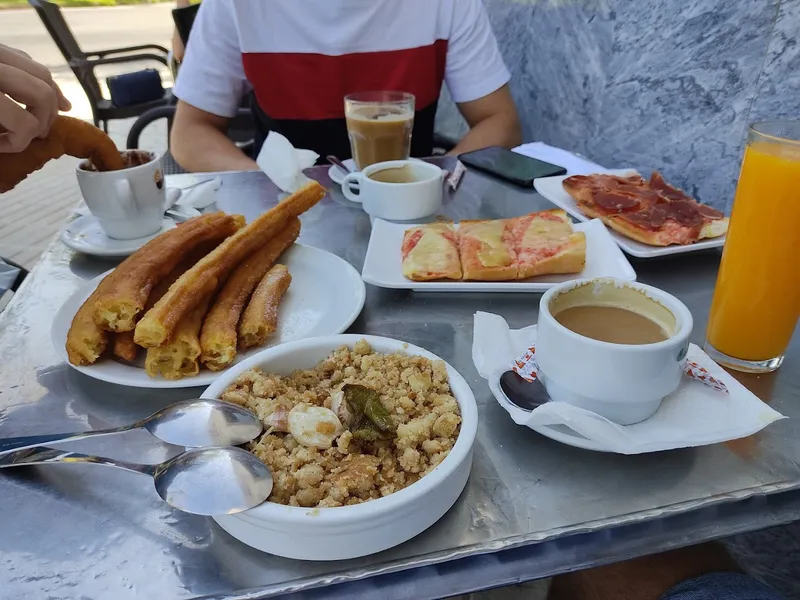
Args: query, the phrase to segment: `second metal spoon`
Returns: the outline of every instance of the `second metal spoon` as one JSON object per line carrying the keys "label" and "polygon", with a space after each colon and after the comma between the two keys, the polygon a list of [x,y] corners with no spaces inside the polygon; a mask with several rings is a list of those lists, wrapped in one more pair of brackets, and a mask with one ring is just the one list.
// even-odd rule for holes
{"label": "second metal spoon", "polygon": [[70,441],[118,433],[143,428],[164,442],[188,448],[212,446],[235,446],[248,442],[259,435],[263,428],[261,422],[255,414],[240,406],[219,400],[202,398],[177,402],[133,424],[115,428],[74,433],[53,434],[0,439],[0,457],[4,453],[49,443]]}
{"label": "second metal spoon", "polygon": [[40,446],[8,453],[0,457],[0,468],[59,463],[84,463],[105,465],[151,476],[154,480],[156,491],[162,499],[175,508],[189,513],[209,516],[237,513],[254,507],[264,502],[272,491],[273,479],[269,468],[254,455],[240,448],[230,447],[203,448],[190,450],[159,464],[146,465]]}

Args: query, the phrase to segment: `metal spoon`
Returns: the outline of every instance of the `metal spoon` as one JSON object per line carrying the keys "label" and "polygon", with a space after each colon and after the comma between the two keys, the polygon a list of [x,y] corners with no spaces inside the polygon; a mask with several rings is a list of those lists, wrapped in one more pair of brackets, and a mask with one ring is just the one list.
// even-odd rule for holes
{"label": "metal spoon", "polygon": [[0,456],[7,452],[55,442],[70,441],[118,433],[143,428],[162,441],[184,447],[227,446],[236,446],[252,440],[262,432],[262,424],[256,415],[243,407],[223,401],[202,398],[177,402],[133,424],[110,429],[71,433],[54,434],[0,439]]}
{"label": "metal spoon", "polygon": [[156,490],[160,497],[173,507],[188,513],[211,516],[241,512],[264,502],[272,491],[273,479],[269,468],[254,455],[240,448],[231,447],[194,449],[178,455],[160,464],[145,465],[40,446],[0,456],[0,468],[64,462],[69,463],[85,463],[111,466],[153,477]]}
{"label": "metal spoon", "polygon": [[342,170],[345,173],[350,173],[354,170],[348,167],[334,155],[327,155],[326,158],[328,162]]}
{"label": "metal spoon", "polygon": [[500,377],[500,385],[501,389],[509,401],[516,406],[521,409],[529,412],[549,401],[549,397],[546,390],[540,381],[537,379],[533,382],[529,382],[521,377],[513,371],[506,371]]}

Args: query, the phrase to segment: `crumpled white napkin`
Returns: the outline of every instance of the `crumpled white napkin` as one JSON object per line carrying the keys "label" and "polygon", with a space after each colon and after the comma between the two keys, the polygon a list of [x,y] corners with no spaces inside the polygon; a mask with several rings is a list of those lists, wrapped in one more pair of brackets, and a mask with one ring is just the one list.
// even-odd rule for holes
{"label": "crumpled white napkin", "polygon": [[301,172],[313,166],[320,156],[311,150],[295,149],[286,137],[276,132],[269,132],[256,160],[259,167],[283,192],[293,193],[311,180]]}
{"label": "crumpled white napkin", "polygon": [[608,171],[605,168],[591,161],[566,150],[548,145],[542,142],[534,142],[521,145],[513,149],[514,152],[566,168],[568,175],[586,175],[596,173],[602,173]]}
{"label": "crumpled white napkin", "polygon": [[529,413],[511,405],[505,398],[499,386],[499,376],[510,368],[513,360],[536,342],[536,325],[517,330],[510,330],[505,320],[500,316],[479,311],[474,318],[473,361],[480,375],[488,381],[495,397],[516,423],[533,428],[554,425],[564,425],[596,443],[609,452],[633,454],[712,444],[748,436],[785,417],[764,403],[715,363],[695,344],[690,345],[687,357],[709,371],[711,375],[725,384],[729,393],[720,392],[686,375],[679,388],[665,399],[655,415],[643,422],[627,426],[618,425],[592,412],[562,402],[548,402]]}

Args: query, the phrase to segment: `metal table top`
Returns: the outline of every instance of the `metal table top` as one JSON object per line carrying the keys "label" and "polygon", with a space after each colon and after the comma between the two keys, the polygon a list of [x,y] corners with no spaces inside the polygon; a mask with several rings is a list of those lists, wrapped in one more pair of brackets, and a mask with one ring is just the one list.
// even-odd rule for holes
{"label": "metal table top", "polygon": [[[166,597],[263,598],[295,591],[294,597],[433,598],[533,578],[788,521],[800,515],[800,475],[800,420],[786,419],[747,439],[708,447],[629,457],[584,451],[564,446],[515,425],[490,394],[471,361],[472,317],[478,309],[502,314],[514,328],[536,322],[538,294],[421,294],[368,287],[365,310],[349,331],[400,338],[433,351],[455,366],[473,387],[481,415],[472,473],[464,494],[440,522],[413,540],[381,554],[343,562],[302,562],[265,555],[232,539],[210,519],[175,512],[159,500],[150,482],[133,474],[83,465],[61,465],[4,471],[0,477],[0,598],[101,598]],[[115,263],[76,255],[55,241],[0,319],[0,437],[118,426],[142,417],[175,400],[199,396],[200,389],[162,391],[125,388],[96,381],[67,367],[49,340],[52,318],[59,306],[82,283]],[[640,280],[674,293],[692,310],[696,323],[692,341],[701,344],[720,253],[708,252],[632,262]],[[304,217],[300,241],[332,251],[361,269],[370,232],[369,219],[335,190]],[[455,195],[448,195],[445,212],[455,218],[507,218],[550,206],[540,196],[470,172]],[[744,384],[782,413],[795,418],[800,410],[800,337],[796,336],[783,367],[773,375],[740,377]],[[253,218],[275,202],[279,191],[260,173],[223,174],[218,207]],[[84,440],[71,448],[125,459],[157,463],[178,451],[138,431],[119,437]],[[172,178],[172,185],[187,185],[203,176],[188,175]],[[330,186],[324,167],[308,173]],[[385,574],[414,568],[413,574]]]}

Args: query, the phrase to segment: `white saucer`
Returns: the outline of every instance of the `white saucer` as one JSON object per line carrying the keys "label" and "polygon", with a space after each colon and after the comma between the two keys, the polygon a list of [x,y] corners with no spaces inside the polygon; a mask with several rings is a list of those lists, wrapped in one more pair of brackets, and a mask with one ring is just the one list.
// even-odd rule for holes
{"label": "white saucer", "polygon": [[[341,185],[342,182],[347,173],[345,173],[342,169],[335,165],[331,165],[328,171],[328,175],[331,180],[338,185]],[[344,165],[354,171],[358,170],[352,157],[351,159],[347,159],[342,162]]]}
{"label": "white saucer", "polygon": [[63,243],[77,252],[102,257],[126,257],[132,254],[146,243],[166,231],[175,227],[175,223],[172,219],[164,218],[162,222],[162,228],[154,234],[147,237],[128,240],[118,240],[108,237],[101,227],[97,219],[93,215],[79,216],[67,225],[60,233],[60,238]]}

